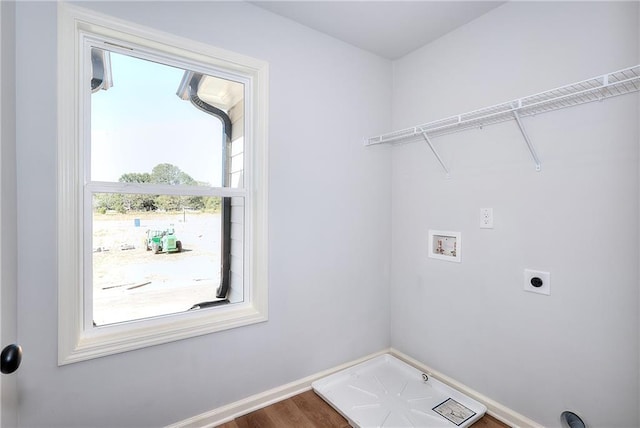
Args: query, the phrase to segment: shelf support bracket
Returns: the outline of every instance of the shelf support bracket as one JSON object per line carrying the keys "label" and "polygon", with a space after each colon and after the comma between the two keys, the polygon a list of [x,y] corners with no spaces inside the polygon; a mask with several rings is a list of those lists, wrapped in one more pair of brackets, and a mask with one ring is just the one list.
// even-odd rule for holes
{"label": "shelf support bracket", "polygon": [[539,172],[541,169],[541,164],[537,154],[520,119],[520,117],[516,109],[513,112],[515,120],[524,138],[535,164],[535,170]]}
{"label": "shelf support bracket", "polygon": [[425,140],[436,158],[444,170],[446,174],[446,178],[450,178],[449,171],[439,154],[433,145],[430,139],[425,131],[421,129],[421,131],[420,129],[421,134]]}

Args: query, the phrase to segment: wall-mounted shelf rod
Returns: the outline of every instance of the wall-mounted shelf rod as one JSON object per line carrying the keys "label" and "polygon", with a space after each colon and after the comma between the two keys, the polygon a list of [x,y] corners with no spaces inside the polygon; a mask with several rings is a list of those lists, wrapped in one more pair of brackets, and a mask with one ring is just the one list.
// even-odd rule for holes
{"label": "wall-mounted shelf rod", "polygon": [[448,175],[448,170],[435,149],[430,139],[434,137],[456,132],[511,120],[516,121],[524,137],[536,165],[536,170],[540,170],[540,161],[520,119],[524,117],[605,99],[635,92],[640,91],[640,64],[628,68],[522,98],[443,119],[365,139],[365,145],[405,143],[425,139]]}

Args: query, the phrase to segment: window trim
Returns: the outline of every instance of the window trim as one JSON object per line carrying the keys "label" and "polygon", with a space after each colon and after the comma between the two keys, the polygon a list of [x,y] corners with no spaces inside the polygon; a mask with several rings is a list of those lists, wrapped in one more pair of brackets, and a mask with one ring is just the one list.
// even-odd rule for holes
{"label": "window trim", "polygon": [[[61,2],[58,8],[58,153],[57,197],[58,299],[58,364],[62,365],[266,321],[268,317],[267,225],[268,177],[267,135],[268,103],[268,66],[266,62],[107,16]],[[85,101],[79,82],[85,81],[80,61],[84,35],[129,43],[166,55],[167,60],[177,57],[187,63],[202,64],[244,76],[251,82],[244,98],[248,107],[245,112],[245,189],[244,278],[247,283],[244,302],[100,327],[86,327],[84,318],[83,249],[85,245],[83,207],[85,156],[81,122]],[[235,191],[229,188],[229,196],[234,196]]]}

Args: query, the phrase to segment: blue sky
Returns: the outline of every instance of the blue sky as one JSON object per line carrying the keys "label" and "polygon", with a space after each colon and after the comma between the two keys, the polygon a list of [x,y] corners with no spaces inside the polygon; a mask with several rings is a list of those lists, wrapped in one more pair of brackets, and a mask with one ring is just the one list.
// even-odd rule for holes
{"label": "blue sky", "polygon": [[111,63],[113,86],[106,91],[101,90],[91,95],[91,159],[91,179],[95,181],[117,181],[122,174],[133,172],[150,172],[154,166],[160,163],[172,163],[195,179],[216,186],[221,186],[221,154],[222,126],[218,119],[197,109],[188,101],[180,99],[176,93],[184,72],[183,70],[111,52]]}

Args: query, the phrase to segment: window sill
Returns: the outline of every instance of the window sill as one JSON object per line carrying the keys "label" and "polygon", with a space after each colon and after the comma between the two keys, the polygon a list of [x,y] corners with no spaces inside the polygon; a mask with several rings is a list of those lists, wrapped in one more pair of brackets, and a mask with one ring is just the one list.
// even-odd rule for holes
{"label": "window sill", "polygon": [[142,348],[253,324],[263,322],[267,320],[266,308],[257,308],[251,304],[231,304],[224,308],[219,308],[202,309],[143,320],[84,329],[80,327],[76,329],[77,333],[75,340],[71,340],[66,343],[60,343],[59,354],[59,365],[63,365]]}

